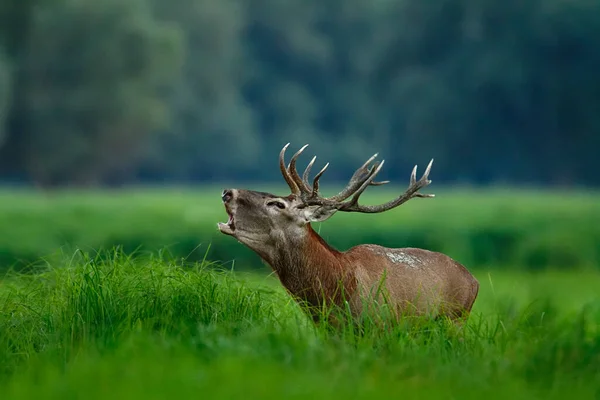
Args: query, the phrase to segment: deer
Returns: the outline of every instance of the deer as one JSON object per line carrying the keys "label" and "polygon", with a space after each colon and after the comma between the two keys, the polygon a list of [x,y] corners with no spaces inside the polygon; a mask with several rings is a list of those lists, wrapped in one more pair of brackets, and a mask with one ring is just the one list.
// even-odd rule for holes
{"label": "deer", "polygon": [[309,178],[316,156],[309,163],[301,177],[296,168],[297,159],[309,145],[304,146],[293,155],[286,167],[285,156],[289,143],[281,149],[279,156],[279,168],[291,192],[288,196],[279,196],[265,192],[242,189],[224,189],[221,198],[229,218],[227,222],[218,222],[218,230],[223,234],[232,236],[255,253],[270,266],[287,292],[304,308],[317,324],[323,319],[322,309],[328,305],[349,310],[351,320],[357,320],[365,313],[377,313],[384,303],[394,316],[429,316],[435,319],[444,317],[461,324],[468,318],[479,291],[479,282],[464,266],[445,254],[418,248],[388,248],[373,244],[360,244],[342,252],[331,246],[311,227],[311,223],[322,222],[332,217],[336,212],[381,213],[391,210],[414,198],[431,198],[434,194],[423,194],[418,191],[432,183],[428,178],[433,162],[432,158],[420,180],[416,179],[417,165],[413,168],[408,189],[398,197],[380,205],[364,205],[359,203],[359,197],[370,186],[382,186],[390,181],[374,181],[386,161],[374,162],[378,155],[374,155],[355,171],[347,185],[340,193],[324,198],[319,191],[319,180],[329,166],[329,162],[316,174],[310,185]]}

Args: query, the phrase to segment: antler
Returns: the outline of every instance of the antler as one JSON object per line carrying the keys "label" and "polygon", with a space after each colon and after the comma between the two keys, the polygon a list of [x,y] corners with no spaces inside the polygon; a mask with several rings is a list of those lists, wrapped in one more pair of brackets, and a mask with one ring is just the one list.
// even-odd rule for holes
{"label": "antler", "polygon": [[[358,204],[359,197],[368,185],[363,184],[355,193],[350,201],[341,204],[338,211],[369,213],[378,213],[386,211],[399,206],[409,200],[415,197],[426,198],[431,198],[436,196],[433,194],[426,194],[418,193],[419,190],[429,185],[432,182],[428,178],[432,165],[433,158],[429,163],[422,177],[417,182],[416,178],[417,164],[413,169],[411,174],[409,187],[404,193],[395,199],[383,204],[379,205],[364,206]],[[372,174],[372,178],[380,171],[383,161]]]}
{"label": "antler", "polygon": [[285,152],[290,143],[289,143],[284,146],[280,152],[279,159],[279,164],[281,172],[285,180],[290,188],[292,194],[300,194],[300,190],[298,185],[293,179],[290,173],[288,168],[286,168],[284,158]]}
{"label": "antler", "polygon": [[[346,188],[336,195],[329,198],[329,200],[336,201],[342,201],[346,199],[358,190],[366,181],[372,172],[375,165],[369,169],[367,168],[372,161],[379,155],[376,152],[372,157],[367,160],[359,169],[357,169],[351,178],[349,183]],[[389,181],[375,182],[370,181],[369,185],[374,186],[378,186],[389,183]],[[383,164],[384,160],[380,163]]]}
{"label": "antler", "polygon": [[285,152],[290,143],[288,143],[281,149],[279,160],[280,168],[283,176],[291,190],[292,194],[300,195],[303,200],[306,200],[318,197],[319,181],[320,178],[328,167],[329,163],[328,162],[314,178],[312,186],[309,184],[308,179],[311,169],[316,159],[316,155],[311,161],[306,168],[301,178],[296,169],[296,161],[300,154],[304,151],[308,144],[305,145],[293,155],[287,168],[285,166],[285,162],[284,158]]}
{"label": "antler", "polygon": [[[429,163],[423,175],[417,182],[416,178],[417,166],[413,168],[408,189],[400,196],[384,204],[367,206],[359,205],[358,200],[368,186],[379,186],[390,182],[388,181],[375,182],[374,179],[384,165],[384,160],[369,166],[379,154],[376,153],[355,171],[346,187],[336,195],[328,198],[319,196],[319,180],[329,165],[328,162],[313,178],[312,188],[308,181],[309,175],[317,156],[312,158],[301,178],[296,169],[296,160],[308,145],[304,146],[293,155],[287,168],[285,166],[284,155],[289,143],[283,147],[280,153],[279,162],[281,171],[293,194],[298,195],[306,205],[319,205],[347,212],[378,213],[386,211],[399,206],[414,197],[430,198],[436,195],[418,193],[419,190],[429,185],[432,181],[427,179],[432,166],[433,158]],[[351,196],[349,201],[343,202]]]}

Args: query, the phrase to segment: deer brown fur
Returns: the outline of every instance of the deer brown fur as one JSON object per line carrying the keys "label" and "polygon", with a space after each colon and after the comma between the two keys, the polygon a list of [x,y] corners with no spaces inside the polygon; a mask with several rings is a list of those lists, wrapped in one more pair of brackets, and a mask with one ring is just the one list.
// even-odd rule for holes
{"label": "deer brown fur", "polygon": [[[376,154],[356,171],[347,187],[337,195],[327,198],[319,195],[319,180],[327,165],[314,177],[312,186],[307,182],[314,157],[301,178],[294,164],[306,145],[296,153],[286,168],[284,161],[285,145],[280,154],[280,169],[292,193],[284,197],[262,192],[240,189],[227,189],[222,192],[222,199],[229,217],[228,223],[219,223],[219,231],[232,236],[255,252],[272,267],[284,287],[301,303],[315,310],[325,305],[348,306],[353,317],[358,317],[364,312],[376,312],[384,302],[397,315],[428,315],[436,317],[445,316],[455,320],[467,318],[478,294],[479,283],[464,266],[444,254],[416,248],[387,248],[372,244],[358,245],[344,252],[332,248],[311,228],[311,222],[324,221],[338,211],[376,213],[392,209],[415,197],[434,197],[417,192],[431,182],[428,177],[432,161],[420,180],[416,181],[416,166],[412,173],[409,188],[401,196],[383,205],[367,206],[358,204],[359,195],[369,186],[383,185],[388,182],[375,182],[374,178],[384,162],[372,164]],[[311,313],[318,320],[319,311]]]}

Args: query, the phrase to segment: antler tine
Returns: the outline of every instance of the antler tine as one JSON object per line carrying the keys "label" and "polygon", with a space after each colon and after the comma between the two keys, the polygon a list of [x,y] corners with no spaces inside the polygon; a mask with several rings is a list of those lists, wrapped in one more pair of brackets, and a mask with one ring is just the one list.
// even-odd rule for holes
{"label": "antler tine", "polygon": [[349,211],[347,210],[353,211],[354,207],[358,207],[358,201],[360,196],[372,182],[375,177],[379,172],[382,168],[386,160],[382,160],[381,162],[376,164],[369,172],[369,174],[360,187],[355,191],[351,200],[347,202],[342,204],[342,207],[338,210],[345,211]]}
{"label": "antler tine", "polygon": [[432,158],[429,163],[424,174],[425,179],[427,179],[429,174],[430,173],[433,162],[433,158]]}
{"label": "antler tine", "polygon": [[369,184],[369,186],[379,186],[384,185],[390,182],[389,180],[384,180],[386,181],[377,181],[379,182],[371,181]]}
{"label": "antler tine", "polygon": [[316,159],[316,155],[315,157],[314,155],[310,162],[307,166],[304,172],[302,177],[304,184],[308,186],[309,185],[308,178],[309,180],[309,175],[313,165]]}
{"label": "antler tine", "polygon": [[[382,181],[374,182],[376,181],[371,181],[368,186],[380,186],[386,184],[390,182],[389,180],[385,180],[387,181]],[[367,172],[367,176],[361,181],[365,181],[374,168],[379,164],[377,163],[375,163]],[[352,194],[351,192],[350,195]]]}
{"label": "antler tine", "polygon": [[279,159],[279,164],[281,172],[290,189],[292,194],[300,194],[300,190],[298,186],[294,181],[290,175],[288,170],[286,169],[284,157],[286,150],[291,143],[287,143],[280,152]]}
{"label": "antler tine", "polygon": [[[422,187],[424,187],[430,184],[432,182],[428,178],[433,162],[433,159],[431,159],[427,167],[425,172],[420,180],[423,180],[427,183]],[[413,197],[427,198],[431,198],[436,196],[433,194],[427,194],[415,193]]]}
{"label": "antler tine", "polygon": [[372,182],[371,181],[370,186],[379,186],[384,185],[390,182],[391,181],[387,180],[385,181],[376,182]]}
{"label": "antler tine", "polygon": [[[417,166],[414,167],[411,176],[409,186],[405,193],[393,200],[381,205],[371,206],[364,206],[358,205],[358,198],[368,185],[366,181],[358,190],[352,200],[346,203],[342,203],[337,209],[341,211],[369,213],[377,213],[386,211],[396,207],[415,197],[426,198],[431,198],[436,196],[433,194],[425,194],[417,193],[419,190],[429,185],[432,182],[428,178],[433,161],[433,158],[428,165],[424,174],[417,182],[416,175]],[[369,179],[372,179],[376,173],[370,176]],[[382,167],[379,164],[377,171]]]}
{"label": "antler tine", "polygon": [[416,183],[416,177],[417,169],[417,165],[415,165],[412,171],[410,178],[410,185],[412,185]]}
{"label": "antler tine", "polygon": [[295,153],[292,157],[289,164],[288,168],[288,172],[291,178],[298,187],[301,192],[310,193],[310,188],[302,179],[299,175],[296,169],[296,163],[297,159],[306,148],[309,144],[306,144]]}
{"label": "antler tine", "polygon": [[319,184],[319,180],[320,178],[328,167],[330,163],[327,163],[315,176],[313,180],[313,186],[312,190],[311,197],[318,197]]}
{"label": "antler tine", "polygon": [[[378,155],[378,153],[376,153],[368,159],[362,166],[355,171],[350,180],[347,186],[340,192],[338,194],[328,198],[328,200],[335,201],[342,201],[346,199],[356,192],[357,189],[365,182],[368,177],[371,170],[367,168],[371,163]],[[390,181],[384,181],[382,182],[370,182],[374,186],[382,185],[388,183]],[[366,174],[365,178],[362,176]]]}

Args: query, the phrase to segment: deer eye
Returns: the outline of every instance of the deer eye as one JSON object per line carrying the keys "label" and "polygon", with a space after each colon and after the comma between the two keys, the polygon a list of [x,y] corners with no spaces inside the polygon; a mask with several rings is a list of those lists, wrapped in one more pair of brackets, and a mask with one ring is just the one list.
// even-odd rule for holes
{"label": "deer eye", "polygon": [[280,209],[285,209],[285,204],[279,201],[275,200],[274,201],[270,201],[266,204],[269,206],[274,206]]}

